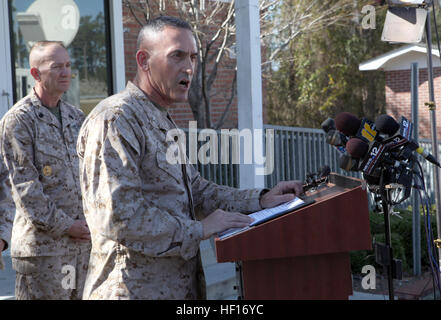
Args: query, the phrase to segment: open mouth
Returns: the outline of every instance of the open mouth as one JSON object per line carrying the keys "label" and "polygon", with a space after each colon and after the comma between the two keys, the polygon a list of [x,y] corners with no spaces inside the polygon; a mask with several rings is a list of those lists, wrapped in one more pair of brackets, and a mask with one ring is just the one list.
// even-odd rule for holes
{"label": "open mouth", "polygon": [[179,85],[185,87],[187,89],[189,88],[190,82],[189,80],[185,79],[181,80],[181,82],[180,80]]}

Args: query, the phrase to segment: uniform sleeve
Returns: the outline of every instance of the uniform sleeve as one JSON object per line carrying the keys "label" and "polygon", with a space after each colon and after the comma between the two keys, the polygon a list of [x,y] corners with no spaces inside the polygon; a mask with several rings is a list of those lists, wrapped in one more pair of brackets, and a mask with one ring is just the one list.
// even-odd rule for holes
{"label": "uniform sleeve", "polygon": [[259,203],[261,193],[263,189],[250,189],[242,190],[226,186],[218,185],[201,177],[200,173],[191,165],[187,165],[187,168],[190,168],[191,185],[194,203],[194,206],[199,209],[198,212],[201,212],[205,217],[217,209],[221,209],[227,211],[232,211],[244,213],[251,213],[262,209]]}
{"label": "uniform sleeve", "polygon": [[12,196],[10,192],[10,185],[8,176],[8,172],[3,164],[2,160],[0,160],[0,240],[5,240],[6,244],[3,250],[7,249],[10,243],[12,229],[14,216],[15,212],[15,205],[12,199]]}
{"label": "uniform sleeve", "polygon": [[14,114],[9,114],[3,120],[0,127],[1,133],[1,150],[5,164],[9,172],[12,194],[16,208],[38,229],[48,233],[54,238],[58,238],[67,232],[75,221],[62,210],[57,208],[54,202],[44,193],[43,186],[39,179],[39,173],[33,162],[34,155],[33,141],[30,128],[22,116]]}
{"label": "uniform sleeve", "polygon": [[[203,235],[201,222],[177,216],[156,207],[152,204],[147,203],[142,193],[142,181],[139,172],[142,150],[145,144],[141,133],[135,134],[134,130],[125,118],[119,117],[115,119],[86,123],[80,134],[78,150],[82,160],[80,177],[85,206],[87,222],[93,232],[97,232],[102,236],[122,244],[132,250],[140,252],[148,256],[180,256],[187,260],[196,255]],[[87,139],[83,138],[83,130],[85,135]]]}

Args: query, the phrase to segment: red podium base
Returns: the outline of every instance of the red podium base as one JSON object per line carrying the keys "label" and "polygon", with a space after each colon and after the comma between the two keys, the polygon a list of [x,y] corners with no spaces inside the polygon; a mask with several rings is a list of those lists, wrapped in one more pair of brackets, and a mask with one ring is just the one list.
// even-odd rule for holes
{"label": "red podium base", "polygon": [[280,300],[289,299],[301,299],[346,300],[352,293],[352,284],[349,253],[341,253],[339,254],[333,254],[264,260],[246,261],[242,262],[242,274],[244,286],[244,298],[249,300],[270,299]]}

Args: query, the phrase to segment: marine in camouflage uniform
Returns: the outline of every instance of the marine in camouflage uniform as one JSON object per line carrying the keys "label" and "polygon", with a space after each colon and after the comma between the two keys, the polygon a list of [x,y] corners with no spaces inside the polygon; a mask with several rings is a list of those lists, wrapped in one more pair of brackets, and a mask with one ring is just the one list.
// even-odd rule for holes
{"label": "marine in camouflage uniform", "polygon": [[243,190],[217,185],[202,178],[192,165],[170,164],[166,159],[167,150],[176,142],[166,140],[167,131],[176,128],[165,109],[153,104],[137,86],[130,82],[124,91],[106,99],[96,106],[87,118],[80,133],[77,150],[80,156],[80,175],[86,220],[91,231],[92,241],[91,259],[83,299],[192,299],[205,298],[203,288],[205,284],[199,254],[199,245],[203,235],[202,223],[194,219],[191,201],[201,214],[207,215],[219,208],[229,211],[248,212],[260,210],[259,197],[261,190]]}
{"label": "marine in camouflage uniform", "polygon": [[[76,143],[79,131],[85,116],[79,109],[60,99],[57,105],[60,111],[60,119],[44,105],[35,91],[17,102],[6,114],[0,122],[1,150],[9,175],[16,212],[12,230],[11,253],[13,267],[16,271],[16,299],[81,299],[91,246],[90,241],[84,242],[75,241],[67,232],[80,220],[84,220],[79,174],[79,161],[76,150]],[[57,48],[47,48],[56,52]]]}
{"label": "marine in camouflage uniform", "polygon": [[[91,231],[92,247],[90,263],[83,298],[88,299],[194,299],[205,298],[203,274],[199,250],[200,241],[232,227],[246,227],[253,219],[244,214],[275,205],[293,198],[292,190],[301,191],[301,182],[286,183],[269,191],[260,197],[262,189],[242,190],[217,185],[202,178],[192,165],[172,160],[185,159],[185,151],[180,147],[182,140],[167,139],[168,133],[176,132],[176,127],[166,109],[174,103],[187,101],[190,85],[197,61],[197,47],[190,25],[180,19],[162,16],[149,21],[142,29],[138,37],[138,50],[136,55],[138,70],[134,83],[129,82],[124,91],[102,101],[87,117],[80,132],[77,149],[80,157],[80,177],[86,219]],[[201,215],[197,220],[195,210]]]}

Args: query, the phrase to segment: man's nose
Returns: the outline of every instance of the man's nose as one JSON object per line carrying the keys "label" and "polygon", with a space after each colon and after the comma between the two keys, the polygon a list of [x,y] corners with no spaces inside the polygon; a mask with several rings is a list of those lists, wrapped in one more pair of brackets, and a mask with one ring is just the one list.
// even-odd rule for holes
{"label": "man's nose", "polygon": [[194,72],[194,68],[195,66],[191,58],[189,58],[185,60],[185,64],[183,68],[185,73],[191,76],[192,76]]}
{"label": "man's nose", "polygon": [[64,76],[70,76],[71,72],[71,67],[63,67],[61,71],[61,75]]}

